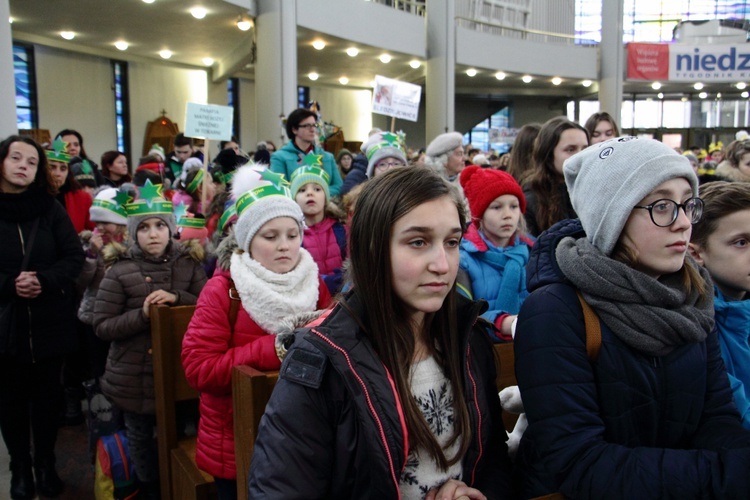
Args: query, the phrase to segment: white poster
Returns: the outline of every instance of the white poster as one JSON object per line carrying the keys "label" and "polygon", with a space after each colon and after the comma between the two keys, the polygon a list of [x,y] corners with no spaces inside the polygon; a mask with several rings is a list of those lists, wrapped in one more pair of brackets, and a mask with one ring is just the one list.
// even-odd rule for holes
{"label": "white poster", "polygon": [[203,104],[188,102],[186,110],[185,129],[184,134],[186,137],[207,139],[214,140],[231,140],[233,117],[233,108],[228,106]]}
{"label": "white poster", "polygon": [[376,113],[416,122],[418,119],[419,104],[421,99],[421,88],[420,86],[376,75],[375,80],[375,87],[373,95],[372,111]]}

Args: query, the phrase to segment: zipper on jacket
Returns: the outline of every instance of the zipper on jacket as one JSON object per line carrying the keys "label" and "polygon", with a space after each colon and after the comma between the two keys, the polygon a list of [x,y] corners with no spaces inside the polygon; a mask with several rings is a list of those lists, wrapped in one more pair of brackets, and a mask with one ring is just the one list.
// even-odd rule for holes
{"label": "zipper on jacket", "polygon": [[477,414],[477,425],[476,436],[478,448],[478,453],[477,458],[472,469],[471,485],[473,485],[475,481],[476,472],[483,454],[482,441],[482,414],[478,402],[477,385],[471,370],[471,347],[467,345],[466,364],[467,375],[470,382],[473,394],[473,401]]}
{"label": "zipper on jacket", "polygon": [[[33,347],[32,324],[32,316],[30,304],[28,303],[28,299],[24,299],[26,302],[26,307],[28,318],[28,336],[30,352],[32,363],[35,363],[34,349]],[[17,227],[21,244],[22,254],[25,255],[25,244],[20,224],[21,223],[17,223]]]}

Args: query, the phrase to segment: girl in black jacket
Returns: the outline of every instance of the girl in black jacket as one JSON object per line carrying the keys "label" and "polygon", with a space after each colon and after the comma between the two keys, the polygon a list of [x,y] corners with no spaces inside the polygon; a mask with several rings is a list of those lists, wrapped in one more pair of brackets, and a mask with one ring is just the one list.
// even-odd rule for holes
{"label": "girl in black jacket", "polygon": [[280,377],[261,422],[250,471],[249,497],[256,498],[426,498],[502,498],[511,496],[509,465],[496,388],[492,348],[483,331],[472,326],[486,305],[461,300],[455,292],[460,242],[466,218],[455,188],[424,167],[394,169],[368,183],[358,200],[350,236],[354,288],[320,324],[298,332],[280,372]]}
{"label": "girl in black jacket", "polygon": [[[56,497],[64,486],[55,471],[54,447],[57,434],[61,396],[60,375],[63,356],[76,348],[75,317],[73,285],[82,267],[84,257],[76,231],[64,208],[55,200],[44,151],[31,139],[13,135],[0,143],[0,242],[0,301],[3,307],[13,307],[14,327],[0,333],[0,427],[11,461],[11,498],[33,498],[37,489],[43,496]],[[36,488],[32,471],[30,426],[33,433]],[[31,251],[27,268],[21,272],[24,253]],[[36,232],[33,244],[29,247],[34,226]]]}

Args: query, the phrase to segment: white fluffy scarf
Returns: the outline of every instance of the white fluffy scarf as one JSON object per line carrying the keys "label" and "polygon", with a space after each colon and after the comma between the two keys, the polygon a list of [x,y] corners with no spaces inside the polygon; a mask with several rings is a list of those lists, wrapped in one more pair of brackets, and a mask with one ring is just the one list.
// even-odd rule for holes
{"label": "white fluffy scarf", "polygon": [[230,272],[240,297],[243,307],[257,324],[267,332],[275,334],[283,318],[306,311],[315,311],[319,294],[318,268],[311,256],[304,248],[300,248],[300,261],[294,269],[284,274],[278,274],[267,269],[251,258],[247,252],[232,254]]}

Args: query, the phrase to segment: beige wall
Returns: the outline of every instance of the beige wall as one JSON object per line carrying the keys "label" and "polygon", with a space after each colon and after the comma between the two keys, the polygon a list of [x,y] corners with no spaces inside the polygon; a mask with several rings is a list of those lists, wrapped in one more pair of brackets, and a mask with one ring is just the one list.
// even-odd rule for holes
{"label": "beige wall", "polygon": [[323,121],[334,123],[343,129],[345,141],[365,141],[369,130],[373,127],[373,117],[371,111],[372,92],[368,90],[344,89],[336,89],[324,87],[310,87],[310,98],[320,104]]}

